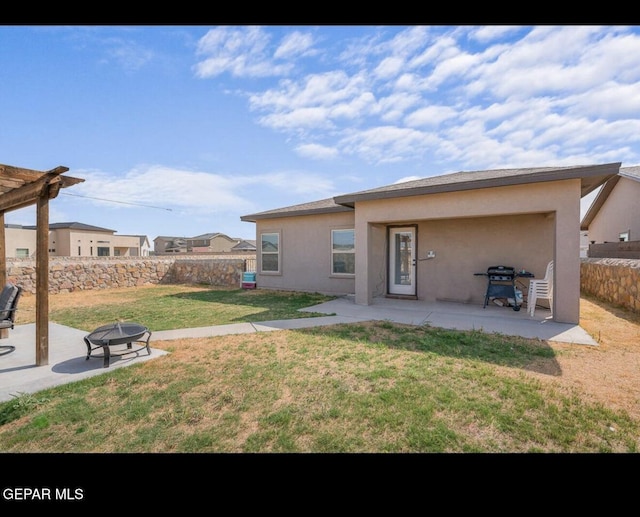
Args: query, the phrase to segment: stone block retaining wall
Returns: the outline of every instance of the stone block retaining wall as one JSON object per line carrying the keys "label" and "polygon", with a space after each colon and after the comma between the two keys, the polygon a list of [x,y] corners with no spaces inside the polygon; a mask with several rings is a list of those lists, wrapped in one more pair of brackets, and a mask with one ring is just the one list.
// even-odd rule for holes
{"label": "stone block retaining wall", "polygon": [[[50,257],[49,293],[71,292],[81,290],[103,289],[138,286],[163,283],[194,284],[204,284],[227,287],[240,287],[245,264],[245,257],[226,256],[222,258],[209,256],[200,258],[164,256],[150,257]],[[15,283],[24,288],[25,292],[35,294],[36,284],[36,275],[35,260],[26,258],[8,258],[6,266],[7,270],[7,280]]]}
{"label": "stone block retaining wall", "polygon": [[613,305],[624,307],[640,314],[640,260],[636,259],[602,258],[582,258],[581,263],[581,292],[588,294]]}

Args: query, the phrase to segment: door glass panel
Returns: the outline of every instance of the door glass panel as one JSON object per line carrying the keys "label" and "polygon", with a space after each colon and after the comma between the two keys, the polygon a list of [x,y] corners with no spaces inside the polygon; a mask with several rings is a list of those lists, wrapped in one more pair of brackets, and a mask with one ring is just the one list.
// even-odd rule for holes
{"label": "door glass panel", "polygon": [[395,251],[396,255],[395,260],[395,269],[394,273],[395,277],[394,283],[397,285],[411,285],[412,281],[411,277],[412,269],[412,241],[410,232],[403,232],[395,234]]}

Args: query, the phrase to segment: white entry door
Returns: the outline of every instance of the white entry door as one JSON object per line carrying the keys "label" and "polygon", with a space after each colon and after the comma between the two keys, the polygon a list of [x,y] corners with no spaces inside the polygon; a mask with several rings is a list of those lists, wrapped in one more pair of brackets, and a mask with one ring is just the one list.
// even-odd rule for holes
{"label": "white entry door", "polygon": [[390,228],[389,237],[389,294],[408,295],[416,295],[416,231],[415,227],[396,227]]}

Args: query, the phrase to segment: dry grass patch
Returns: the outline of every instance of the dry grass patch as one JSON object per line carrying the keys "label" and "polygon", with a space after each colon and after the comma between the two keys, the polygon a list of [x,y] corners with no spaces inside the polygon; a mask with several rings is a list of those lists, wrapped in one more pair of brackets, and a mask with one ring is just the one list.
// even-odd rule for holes
{"label": "dry grass patch", "polygon": [[[578,389],[586,394],[592,401],[602,403],[608,406],[626,411],[635,418],[640,418],[640,315],[623,308],[614,307],[588,297],[581,297],[580,325],[598,342],[598,346],[589,346],[549,342],[555,353],[554,358],[538,358],[526,369],[526,373],[534,376],[542,381],[555,384],[559,390],[568,393],[574,389]],[[521,370],[513,372],[519,375]]]}

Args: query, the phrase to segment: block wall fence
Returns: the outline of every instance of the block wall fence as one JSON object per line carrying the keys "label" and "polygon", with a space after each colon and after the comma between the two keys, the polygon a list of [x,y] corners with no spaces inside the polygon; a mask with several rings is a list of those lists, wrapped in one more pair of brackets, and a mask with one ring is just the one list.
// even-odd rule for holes
{"label": "block wall fence", "polygon": [[[49,292],[54,294],[82,290],[103,289],[139,286],[153,284],[199,284],[235,288],[241,287],[243,271],[254,271],[255,255],[246,256],[204,257],[85,257],[81,258],[63,257],[50,257]],[[603,301],[640,313],[640,259],[582,258],[580,267],[581,291]],[[26,293],[35,294],[35,262],[31,259],[8,258],[7,263],[7,280],[22,286]]]}
{"label": "block wall fence", "polygon": [[598,258],[581,258],[581,293],[588,294],[612,305],[626,308],[636,313],[640,313],[640,259]]}
{"label": "block wall fence", "polygon": [[[255,260],[255,255],[247,256],[227,256],[223,257],[169,257],[165,256],[151,257],[50,257],[49,292],[53,294],[86,290],[132,287],[154,284],[205,284],[215,286],[237,288],[241,287],[242,275],[248,262]],[[21,286],[28,293],[35,294],[36,284],[36,275],[35,260],[26,258],[7,258],[7,280]]]}

